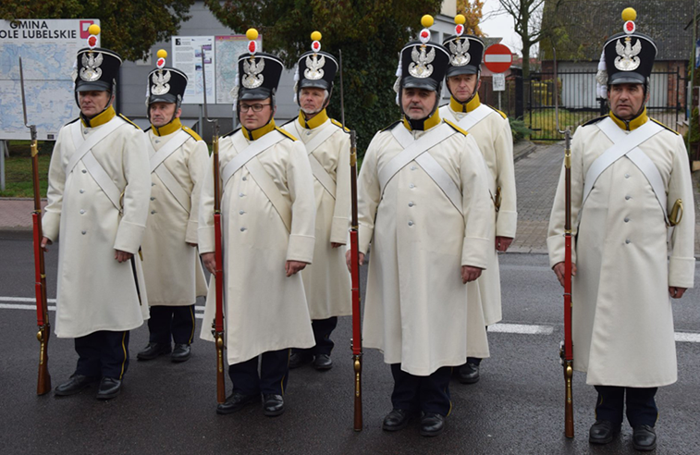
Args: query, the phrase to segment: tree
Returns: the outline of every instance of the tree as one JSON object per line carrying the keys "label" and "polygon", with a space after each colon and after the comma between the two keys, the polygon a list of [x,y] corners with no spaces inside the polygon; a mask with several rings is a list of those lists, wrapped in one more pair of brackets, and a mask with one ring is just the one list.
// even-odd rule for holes
{"label": "tree", "polygon": [[[250,27],[255,27],[263,35],[263,51],[278,54],[291,68],[302,53],[310,49],[310,34],[316,30],[322,32],[321,49],[338,57],[340,49],[343,57],[344,103],[347,125],[358,131],[358,152],[361,156],[375,132],[400,118],[392,87],[396,79],[395,74],[398,62],[398,53],[409,38],[421,29],[420,19],[423,14],[433,14],[439,11],[442,0],[342,0],[330,2],[318,0],[261,0],[253,2],[248,0],[205,0],[206,5],[222,23],[239,33],[244,33]],[[336,77],[334,93],[328,112],[340,121],[339,77]]]}
{"label": "tree", "polygon": [[44,19],[95,18],[101,20],[101,45],[118,53],[127,60],[134,60],[145,58],[153,45],[159,41],[166,41],[179,30],[180,24],[190,18],[187,14],[194,0],[162,0],[158,1],[144,0],[34,0],[30,2],[22,1],[3,1],[0,5],[0,18],[7,20],[38,18]]}
{"label": "tree", "polygon": [[458,14],[462,14],[466,17],[465,28],[465,33],[481,37],[485,36],[479,26],[482,18],[482,9],[484,4],[484,0],[457,0],[456,8]]}
{"label": "tree", "polygon": [[[523,78],[528,79],[530,71],[530,52],[532,47],[551,34],[551,28],[543,25],[543,13],[545,6],[545,0],[499,0],[503,12],[513,18],[515,27],[515,31],[520,37],[522,41],[522,68]],[[546,7],[551,8],[555,13],[561,5],[568,0],[548,0]]]}

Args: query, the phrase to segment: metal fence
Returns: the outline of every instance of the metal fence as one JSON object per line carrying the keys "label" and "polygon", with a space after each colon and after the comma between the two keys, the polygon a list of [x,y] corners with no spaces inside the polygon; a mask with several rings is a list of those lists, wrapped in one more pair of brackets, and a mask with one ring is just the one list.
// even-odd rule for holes
{"label": "metal fence", "polygon": [[[525,112],[523,120],[533,131],[532,140],[560,140],[561,136],[556,130],[554,99],[555,86],[558,85],[560,127],[570,126],[575,127],[608,111],[606,99],[597,98],[595,72],[572,71],[558,73],[559,84],[554,84],[554,74],[550,72],[531,73],[529,80],[524,81]],[[676,128],[678,121],[686,118],[685,78],[677,71],[653,72],[650,78],[650,99],[647,104],[648,114],[672,128]]]}

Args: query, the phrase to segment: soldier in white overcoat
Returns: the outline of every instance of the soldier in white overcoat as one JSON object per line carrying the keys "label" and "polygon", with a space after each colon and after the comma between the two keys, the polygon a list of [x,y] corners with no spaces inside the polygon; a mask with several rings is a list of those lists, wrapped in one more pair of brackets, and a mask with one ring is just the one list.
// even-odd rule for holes
{"label": "soldier in white overcoat", "polygon": [[480,342],[486,339],[486,326],[499,322],[502,318],[500,277],[497,252],[506,252],[515,236],[517,223],[516,186],[514,173],[513,146],[510,124],[505,114],[481,103],[478,94],[484,45],[480,38],[469,35],[462,36],[464,16],[456,16],[456,35],[446,38],[442,44],[450,51],[451,58],[446,77],[446,85],[451,94],[450,103],[440,108],[440,113],[443,118],[453,121],[472,135],[476,141],[487,165],[487,179],[493,207],[492,221],[495,225],[493,247],[489,252],[489,262],[486,271],[474,282],[467,285],[470,289],[469,310],[469,325],[467,345],[467,362],[456,370],[460,382],[470,384],[479,381],[479,366],[482,359],[490,356],[488,344]]}
{"label": "soldier in white overcoat", "polygon": [[[452,406],[449,394],[450,368],[463,364],[467,351],[467,282],[475,280],[485,268],[492,243],[490,216],[493,210],[483,169],[485,165],[473,138],[454,124],[443,122],[438,113],[438,95],[447,67],[449,55],[442,45],[428,42],[430,32],[426,28],[419,33],[425,40],[408,43],[401,52],[400,74],[397,86],[403,120],[376,134],[366,151],[358,183],[359,245],[361,263],[371,244],[372,248],[368,274],[363,325],[364,346],[381,350],[393,374],[392,410],[383,420],[384,431],[395,431],[405,427],[416,413],[421,412],[421,435],[435,436],[441,433]],[[422,23],[427,27],[433,22],[427,15]]]}
{"label": "soldier in white overcoat", "polygon": [[335,344],[330,337],[337,324],[338,316],[351,315],[350,277],[345,266],[345,248],[339,248],[347,243],[351,199],[350,194],[350,139],[348,133],[339,122],[328,117],[326,109],[330,101],[334,79],[338,69],[338,64],[333,55],[320,51],[320,33],[315,31],[312,35],[312,51],[303,54],[298,61],[295,73],[295,100],[300,106],[299,117],[284,125],[284,129],[304,143],[314,176],[314,189],[316,200],[316,211],[315,244],[313,264],[301,271],[314,332],[315,346],[307,350],[293,350],[290,359],[290,369],[312,362],[315,369],[325,371],[332,368],[331,352]]}
{"label": "soldier in white overcoat", "polygon": [[[649,36],[634,31],[634,17],[629,16],[623,33],[611,37],[605,44],[602,70],[598,74],[599,83],[606,86],[611,113],[579,127],[573,139],[571,161],[571,208],[574,245],[573,264],[573,334],[574,370],[588,372],[586,381],[597,389],[596,420],[589,432],[589,442],[597,444],[610,443],[620,431],[626,399],[626,416],[633,429],[633,446],[639,450],[653,450],[656,446],[655,424],[659,413],[654,398],[658,387],[675,383],[677,370],[671,298],[680,298],[694,283],[694,229],[693,194],[686,150],[681,136],[647,116],[645,104],[649,97],[649,79],[657,48]],[[560,281],[564,279],[565,182],[562,171],[550,221],[548,243],[550,262]],[[682,213],[680,206],[690,208]]]}
{"label": "soldier in white overcoat", "polygon": [[129,331],[142,325],[148,317],[148,303],[143,279],[139,249],[146,222],[150,184],[147,168],[148,160],[143,132],[124,117],[117,116],[112,105],[121,58],[110,50],[91,47],[78,51],[78,74],[75,81],[76,99],[81,110],[80,118],[61,128],[52,156],[49,172],[48,202],[43,220],[43,246],[60,239],[57,290],[56,336],[74,339],[79,358],[75,372],[68,381],[58,386],[54,392],[59,396],[73,395],[100,380],[97,399],[111,399],[119,394],[129,362],[128,347]]}
{"label": "soldier in white overcoat", "polygon": [[[219,414],[229,414],[259,400],[262,392],[264,415],[279,416],[284,410],[284,395],[288,377],[289,348],[310,348],[315,344],[300,271],[313,260],[315,212],[314,208],[313,177],[303,144],[284,131],[274,127],[275,95],[283,64],[277,57],[262,53],[248,53],[239,57],[239,85],[237,111],[242,128],[220,140],[219,160],[222,192],[221,213],[223,227],[225,319],[227,358],[234,392],[216,409]],[[208,173],[203,188],[200,211],[199,244],[204,264],[211,273],[215,270],[214,201],[214,177]],[[201,337],[213,341],[210,324],[215,314],[215,280],[211,279]],[[248,31],[252,41],[258,34]],[[260,357],[260,374],[257,365]]]}
{"label": "soldier in white overcoat", "polygon": [[170,357],[173,362],[183,362],[189,359],[191,352],[190,345],[194,339],[195,321],[194,306],[197,296],[206,295],[206,282],[197,249],[197,240],[199,197],[204,174],[207,170],[208,154],[207,146],[196,133],[180,123],[181,103],[187,84],[187,76],[178,69],[165,67],[166,51],[161,49],[158,53],[158,67],[150,72],[147,79],[147,104],[151,127],[146,131],[149,142],[151,189],[149,217],[143,243],[144,273],[150,303],[149,344],[136,355],[139,360],[150,360],[173,351]]}

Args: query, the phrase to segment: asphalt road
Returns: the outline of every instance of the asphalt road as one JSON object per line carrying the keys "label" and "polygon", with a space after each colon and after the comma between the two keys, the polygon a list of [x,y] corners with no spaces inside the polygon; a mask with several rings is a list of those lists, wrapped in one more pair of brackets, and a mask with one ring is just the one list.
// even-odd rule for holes
{"label": "asphalt road", "polygon": [[[150,362],[137,362],[134,355],[147,343],[147,327],[132,331],[130,349],[132,358],[122,395],[105,403],[95,400],[95,388],[72,397],[36,396],[38,344],[35,338],[35,312],[25,308],[33,303],[15,299],[33,297],[33,268],[29,236],[0,233],[0,338],[3,348],[0,364],[0,454],[216,454],[588,454],[632,454],[630,427],[624,425],[621,437],[605,447],[589,446],[587,436],[592,423],[595,394],[582,373],[574,374],[575,438],[567,441],[563,434],[563,375],[558,360],[558,345],[563,336],[561,292],[544,255],[510,254],[501,256],[504,320],[489,333],[492,358],[482,362],[482,381],[471,386],[452,382],[453,413],[448,417],[446,431],[437,438],[421,438],[417,422],[392,435],[381,430],[382,417],[390,410],[391,375],[379,352],[367,350],[363,359],[364,431],[353,432],[353,379],[350,345],[351,319],[342,317],[335,334],[334,369],[321,373],[307,367],[291,371],[286,398],[287,411],[278,418],[266,418],[257,405],[228,416],[216,415],[214,345],[198,340],[193,345],[193,357],[184,364],[172,364],[166,356]],[[700,343],[696,342],[678,342],[679,381],[660,390],[657,399],[660,409],[658,454],[699,454],[700,446]],[[52,337],[49,347],[49,367],[54,387],[72,375],[76,359],[72,340]],[[675,306],[676,332],[700,333],[699,292],[691,289]],[[46,258],[50,298],[55,295],[56,246]],[[700,269],[696,268],[696,282],[700,284]]]}

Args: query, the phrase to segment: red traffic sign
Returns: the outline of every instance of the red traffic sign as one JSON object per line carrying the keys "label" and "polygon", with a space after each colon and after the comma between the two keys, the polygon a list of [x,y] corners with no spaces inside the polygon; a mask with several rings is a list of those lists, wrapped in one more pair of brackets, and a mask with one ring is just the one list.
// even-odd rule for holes
{"label": "red traffic sign", "polygon": [[512,63],[512,54],[510,49],[506,46],[502,44],[493,44],[487,48],[484,54],[484,63],[487,68],[494,73],[502,73],[508,70]]}

